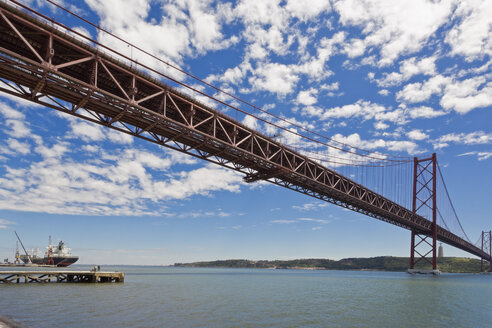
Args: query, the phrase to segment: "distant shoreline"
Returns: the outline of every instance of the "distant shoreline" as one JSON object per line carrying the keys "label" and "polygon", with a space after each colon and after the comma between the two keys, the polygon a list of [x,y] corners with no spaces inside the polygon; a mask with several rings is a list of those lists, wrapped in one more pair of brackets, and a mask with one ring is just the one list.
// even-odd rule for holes
{"label": "distant shoreline", "polygon": [[[299,259],[282,261],[278,260],[271,261],[265,260],[256,261],[243,259],[234,259],[198,262],[186,263],[175,263],[174,267],[234,268],[283,269],[312,270],[343,270],[366,271],[380,271],[405,272],[409,267],[409,257],[403,257],[380,256],[381,257],[361,258],[347,258],[336,261],[328,259]],[[480,273],[480,260],[478,259],[455,257],[438,258],[438,268],[441,272],[454,273]],[[431,268],[430,264],[418,263],[415,268],[427,270]]]}

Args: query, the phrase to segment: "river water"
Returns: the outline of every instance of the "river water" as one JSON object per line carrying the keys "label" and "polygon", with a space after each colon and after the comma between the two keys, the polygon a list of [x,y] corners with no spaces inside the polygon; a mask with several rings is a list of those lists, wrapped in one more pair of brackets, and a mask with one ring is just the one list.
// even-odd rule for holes
{"label": "river water", "polygon": [[[444,274],[440,276],[414,276],[404,273],[357,271],[299,270],[182,268],[133,266],[129,267],[102,267],[103,271],[125,271],[125,282],[121,284],[14,284],[10,285],[0,284],[0,316],[12,319],[26,328],[63,327],[242,327],[464,327],[469,328],[492,327],[492,275]],[[81,265],[72,269],[89,269]]]}

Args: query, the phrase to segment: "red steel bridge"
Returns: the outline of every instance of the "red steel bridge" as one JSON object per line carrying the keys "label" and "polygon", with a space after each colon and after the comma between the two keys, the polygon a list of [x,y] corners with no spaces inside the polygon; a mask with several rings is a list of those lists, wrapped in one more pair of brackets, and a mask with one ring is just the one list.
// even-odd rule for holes
{"label": "red steel bridge", "polygon": [[[243,173],[245,182],[263,180],[317,198],[401,227],[411,231],[411,268],[421,260],[429,261],[436,270],[436,242],[440,241],[482,258],[482,269],[489,265],[492,270],[491,232],[483,232],[478,244],[471,243],[457,220],[460,230],[449,229],[437,198],[448,195],[435,154],[426,158],[394,159],[361,151],[333,141],[320,143],[364,160],[357,161],[358,170],[370,180],[365,167],[390,167],[405,163],[411,166],[413,180],[407,185],[399,185],[390,179],[385,182],[395,188],[405,188],[411,191],[411,209],[371,189],[340,173],[335,169],[346,164],[341,156],[336,163],[333,158],[324,164],[323,159],[311,157],[308,152],[291,147],[273,137],[254,130],[198,99],[214,99],[217,108],[227,106],[248,116],[244,111],[198,90],[97,42],[15,1],[0,2],[0,91],[22,98],[190,155]],[[320,142],[320,135],[314,133],[314,137],[307,137],[312,142]],[[284,125],[271,123],[284,132],[291,132]],[[187,88],[195,92],[195,97],[180,90]],[[443,184],[445,193],[438,193],[439,183]],[[238,98],[228,94],[234,100],[248,104]],[[255,118],[266,122],[261,115]],[[293,132],[300,137],[306,137],[297,132]],[[451,203],[452,215],[456,214]]]}

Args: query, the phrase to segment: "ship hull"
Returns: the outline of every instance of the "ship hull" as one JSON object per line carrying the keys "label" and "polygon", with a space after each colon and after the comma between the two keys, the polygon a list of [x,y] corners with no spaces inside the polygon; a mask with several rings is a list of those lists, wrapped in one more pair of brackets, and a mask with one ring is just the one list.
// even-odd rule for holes
{"label": "ship hull", "polygon": [[58,267],[66,267],[74,263],[78,260],[78,257],[63,257],[65,258],[61,258],[59,262],[55,263]]}
{"label": "ship hull", "polygon": [[[74,263],[78,260],[77,256],[69,256],[65,257],[55,257],[47,258],[49,257],[39,258],[35,257],[31,258],[31,263],[35,264],[44,265],[54,265],[60,267],[66,267]],[[21,260],[25,263],[29,263],[29,259],[24,255],[25,256],[21,256]]]}

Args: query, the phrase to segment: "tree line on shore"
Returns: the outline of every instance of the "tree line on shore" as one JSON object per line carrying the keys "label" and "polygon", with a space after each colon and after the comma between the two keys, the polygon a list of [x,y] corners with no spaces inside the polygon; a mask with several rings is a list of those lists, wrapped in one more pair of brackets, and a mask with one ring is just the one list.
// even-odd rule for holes
{"label": "tree line on shore", "polygon": [[[382,257],[362,258],[347,258],[336,261],[328,259],[306,259],[284,260],[272,260],[274,261],[262,260],[257,261],[242,259],[234,259],[200,262],[186,263],[175,263],[174,266],[179,267],[199,267],[232,268],[255,268],[278,269],[316,269],[339,270],[366,270],[389,271],[406,271],[409,267],[409,257],[403,257],[381,256]],[[480,272],[480,259],[456,257],[444,257],[437,260],[438,269],[442,272],[457,273],[475,273]],[[432,266],[427,262],[423,260],[416,264],[415,269],[432,269]]]}

